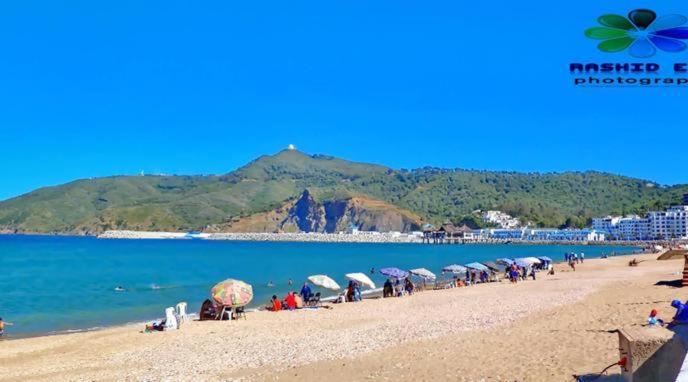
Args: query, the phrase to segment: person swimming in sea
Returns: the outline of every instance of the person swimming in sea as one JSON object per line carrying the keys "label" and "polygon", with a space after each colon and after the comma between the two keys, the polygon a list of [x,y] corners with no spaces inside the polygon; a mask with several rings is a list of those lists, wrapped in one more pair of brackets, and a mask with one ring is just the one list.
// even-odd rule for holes
{"label": "person swimming in sea", "polygon": [[114,288],[114,291],[119,292],[123,292],[125,291],[124,287],[120,286],[118,286]]}
{"label": "person swimming in sea", "polygon": [[151,289],[156,290],[161,289],[161,287],[157,284],[152,284],[151,287]]}
{"label": "person swimming in sea", "polygon": [[267,287],[271,287],[270,288],[274,287],[274,283],[271,281],[270,280],[267,284]]}

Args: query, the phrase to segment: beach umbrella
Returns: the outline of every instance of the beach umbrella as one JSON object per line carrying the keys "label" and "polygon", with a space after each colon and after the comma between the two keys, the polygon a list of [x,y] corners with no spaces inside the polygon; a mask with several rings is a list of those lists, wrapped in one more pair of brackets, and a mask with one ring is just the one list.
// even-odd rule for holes
{"label": "beach umbrella", "polygon": [[502,264],[508,266],[514,264],[514,260],[507,258],[501,258],[496,260],[497,264]]}
{"label": "beach umbrella", "polygon": [[366,274],[358,272],[360,273],[349,273],[344,276],[348,279],[355,281],[361,284],[373,289],[376,287],[374,282],[366,275]]}
{"label": "beach umbrella", "polygon": [[516,264],[518,265],[519,261],[521,263],[528,264],[528,266],[531,266],[532,264],[541,263],[539,262],[541,261],[531,257],[527,257],[523,258],[519,258],[515,259]]}
{"label": "beach umbrella", "polygon": [[453,264],[443,268],[442,271],[457,274],[462,274],[466,272],[467,268],[463,266],[457,264]]}
{"label": "beach umbrella", "polygon": [[552,259],[546,256],[541,256],[537,258],[541,260],[543,261],[550,262],[554,261]]}
{"label": "beach umbrella", "polygon": [[412,274],[423,278],[427,280],[432,280],[436,279],[436,275],[430,271],[424,268],[419,268],[417,269],[413,269],[409,271]]}
{"label": "beach umbrella", "polygon": [[466,264],[465,267],[482,271],[489,271],[489,268],[482,264],[477,262],[473,262],[473,263]]}
{"label": "beach umbrella", "polygon": [[253,291],[251,285],[239,280],[231,279],[227,279],[214,286],[211,290],[211,296],[214,301],[220,305],[226,307],[242,307],[248,304],[253,298]]}
{"label": "beach umbrella", "polygon": [[406,278],[409,274],[409,273],[405,271],[398,268],[392,267],[388,267],[390,268],[381,268],[379,272],[384,275],[390,277],[399,279]]}
{"label": "beach umbrella", "polygon": [[532,266],[532,263],[525,261],[522,259],[516,259],[515,262],[516,265],[522,268],[527,268]]}
{"label": "beach umbrella", "polygon": [[334,290],[338,290],[342,288],[334,280],[329,277],[325,275],[313,275],[308,277],[308,280],[315,285],[324,288]]}
{"label": "beach umbrella", "polygon": [[490,261],[486,261],[486,262],[481,263],[490,269],[497,271],[501,271],[505,268],[503,266],[501,267],[495,263]]}

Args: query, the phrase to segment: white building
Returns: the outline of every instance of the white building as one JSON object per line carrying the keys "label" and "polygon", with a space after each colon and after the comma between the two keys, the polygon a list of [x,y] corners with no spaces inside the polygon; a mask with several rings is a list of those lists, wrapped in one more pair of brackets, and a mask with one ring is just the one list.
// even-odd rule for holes
{"label": "white building", "polygon": [[608,238],[615,238],[618,234],[617,226],[619,221],[622,217],[616,217],[609,216],[601,218],[593,218],[592,223],[592,229],[606,234]]}
{"label": "white building", "polygon": [[647,240],[652,238],[650,227],[650,219],[635,215],[619,219],[616,232],[617,237],[622,240]]}
{"label": "white building", "polygon": [[673,206],[665,211],[653,211],[648,213],[648,217],[650,222],[650,231],[653,238],[669,240],[667,239],[688,239],[688,205],[684,205],[682,206]]}
{"label": "white building", "polygon": [[583,242],[598,241],[605,241],[605,233],[590,229],[578,230],[580,229],[563,229],[543,228],[541,229],[486,229],[477,231],[475,235],[484,238],[507,240],[544,241],[579,241]]}
{"label": "white building", "polygon": [[[688,205],[682,205],[680,206],[673,206],[664,211],[652,211],[647,213],[645,217],[636,216],[620,217],[613,217],[609,216],[602,218],[594,218],[592,225],[593,230],[604,232],[609,240],[657,240],[688,239]],[[688,199],[688,195],[684,195],[684,200]]]}
{"label": "white building", "polygon": [[520,221],[516,218],[514,218],[510,215],[503,212],[499,211],[490,210],[483,213],[481,217],[483,221],[497,225],[500,228],[507,229],[511,229],[520,227]]}

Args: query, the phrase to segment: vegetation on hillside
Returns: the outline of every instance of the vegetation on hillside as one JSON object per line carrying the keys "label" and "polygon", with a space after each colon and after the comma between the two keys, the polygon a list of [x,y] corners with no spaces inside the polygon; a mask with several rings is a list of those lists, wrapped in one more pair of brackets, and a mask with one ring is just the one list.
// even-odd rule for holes
{"label": "vegetation on hillside", "polygon": [[564,226],[578,227],[588,224],[591,217],[612,214],[640,213],[680,202],[682,194],[688,192],[688,185],[664,187],[649,181],[598,172],[524,173],[428,168],[412,170],[394,170],[383,166],[353,162],[326,156],[311,156],[295,151],[286,150],[274,155],[261,157],[235,171],[219,176],[123,176],[80,180],[59,186],[43,188],[0,203],[0,228],[32,232],[96,233],[109,229],[162,230],[190,230],[235,221],[239,218],[279,208],[308,189],[318,201],[346,199],[357,196],[381,200],[417,214],[426,222],[438,224],[446,220],[481,225],[471,214],[476,210],[498,209],[541,226],[557,227]]}

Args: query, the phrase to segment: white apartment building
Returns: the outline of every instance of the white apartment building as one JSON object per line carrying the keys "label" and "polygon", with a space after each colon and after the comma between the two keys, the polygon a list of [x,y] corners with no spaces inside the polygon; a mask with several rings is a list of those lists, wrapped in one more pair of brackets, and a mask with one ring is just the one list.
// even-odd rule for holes
{"label": "white apartment building", "polygon": [[654,238],[669,239],[688,239],[688,205],[683,205],[681,206],[673,206],[665,211],[653,211],[648,213],[648,217],[650,221],[650,227],[651,233]]}
{"label": "white apartment building", "polygon": [[[652,211],[647,213],[645,217],[636,216],[618,217],[609,216],[601,218],[594,218],[592,224],[593,230],[605,233],[608,240],[655,240],[688,239],[688,205],[683,205],[679,206],[673,206],[664,211]],[[688,194],[684,196],[684,203],[688,198]]]}
{"label": "white apartment building", "polygon": [[597,218],[593,218],[592,223],[592,229],[596,231],[604,233],[608,239],[615,238],[618,236],[617,226],[621,217],[617,217],[607,216],[608,217]]}
{"label": "white apartment building", "polygon": [[622,240],[648,240],[653,238],[650,228],[650,219],[646,217],[642,217],[636,215],[618,219],[618,238]]}

